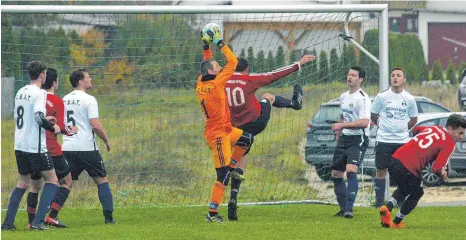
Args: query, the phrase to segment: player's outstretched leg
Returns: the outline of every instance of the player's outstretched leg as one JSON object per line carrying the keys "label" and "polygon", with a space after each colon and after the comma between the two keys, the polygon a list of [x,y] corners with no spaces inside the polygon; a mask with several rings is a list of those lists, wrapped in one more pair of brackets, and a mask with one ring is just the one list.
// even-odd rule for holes
{"label": "player's outstretched leg", "polygon": [[[291,100],[285,98],[281,96],[274,96],[274,101],[272,101],[272,106],[278,108],[291,108],[296,110],[300,110],[302,107],[302,99],[303,91],[300,85],[299,84],[295,84],[293,88],[293,96]],[[262,98],[267,94],[269,94],[270,93],[266,93]]]}

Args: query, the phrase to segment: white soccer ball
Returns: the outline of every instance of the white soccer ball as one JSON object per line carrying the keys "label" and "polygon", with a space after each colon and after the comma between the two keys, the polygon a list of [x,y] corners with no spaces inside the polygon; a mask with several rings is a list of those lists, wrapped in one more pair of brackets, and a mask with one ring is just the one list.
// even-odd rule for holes
{"label": "white soccer ball", "polygon": [[220,36],[223,36],[223,31],[219,25],[215,23],[209,23],[203,27],[201,31],[202,37],[202,38],[212,44],[213,38],[212,36],[207,33],[210,32],[214,34],[217,32],[220,33]]}

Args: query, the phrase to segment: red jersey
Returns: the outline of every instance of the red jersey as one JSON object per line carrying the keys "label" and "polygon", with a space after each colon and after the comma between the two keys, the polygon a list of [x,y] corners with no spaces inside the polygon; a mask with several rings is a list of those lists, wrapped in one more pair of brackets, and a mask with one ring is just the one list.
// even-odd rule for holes
{"label": "red jersey", "polygon": [[[58,122],[56,124],[60,127],[62,134],[68,134],[65,128],[64,115],[64,105],[63,100],[59,97],[51,93],[47,92],[47,97],[46,106],[47,116],[54,116]],[[62,149],[60,144],[57,139],[57,135],[50,131],[46,131],[46,145],[49,152],[51,156],[59,156],[63,155]]]}
{"label": "red jersey", "polygon": [[279,79],[285,77],[299,69],[299,64],[297,63],[285,67],[277,69],[271,72],[258,74],[250,74],[244,75],[236,72],[227,82],[225,89],[231,114],[231,122],[234,127],[238,127],[242,125],[253,121],[260,117],[261,111],[259,100],[256,98],[255,93],[259,88],[270,84]]}
{"label": "red jersey", "polygon": [[454,150],[455,146],[454,140],[444,127],[439,126],[423,127],[420,126],[413,129],[415,136],[404,145],[397,150],[392,156],[401,161],[404,166],[415,176],[420,177],[421,171],[430,163],[434,162],[432,166],[432,171],[436,173],[441,173],[442,168],[446,166],[450,157]]}

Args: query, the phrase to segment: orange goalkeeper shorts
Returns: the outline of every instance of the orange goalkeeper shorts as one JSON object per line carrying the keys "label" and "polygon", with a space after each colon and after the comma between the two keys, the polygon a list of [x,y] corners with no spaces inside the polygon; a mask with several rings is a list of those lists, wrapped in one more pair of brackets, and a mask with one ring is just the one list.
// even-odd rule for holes
{"label": "orange goalkeeper shorts", "polygon": [[229,134],[212,139],[207,139],[208,144],[213,154],[213,159],[215,168],[218,168],[230,165],[230,161],[232,154],[232,149],[235,145],[243,133],[243,130],[233,127],[231,132]]}

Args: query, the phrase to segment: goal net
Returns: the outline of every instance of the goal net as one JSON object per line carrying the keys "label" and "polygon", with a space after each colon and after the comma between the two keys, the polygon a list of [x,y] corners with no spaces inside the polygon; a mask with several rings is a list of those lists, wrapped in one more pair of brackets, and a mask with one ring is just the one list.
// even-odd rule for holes
{"label": "goal net", "polygon": [[[2,148],[1,169],[2,205],[6,207],[10,193],[17,181],[17,170],[14,152],[14,93],[30,81],[25,66],[29,61],[40,60],[59,71],[59,88],[57,95],[62,97],[72,90],[68,77],[73,69],[86,68],[93,79],[93,88],[88,92],[99,101],[100,119],[110,138],[112,150],[107,152],[101,141],[97,140],[107,169],[116,207],[134,206],[203,205],[209,202],[215,175],[210,151],[203,137],[204,118],[197,102],[194,87],[203,53],[198,31],[207,23],[217,23],[224,28],[225,41],[238,56],[244,56],[249,60],[252,72],[258,73],[271,71],[297,61],[305,54],[314,54],[318,59],[303,66],[301,70],[257,91],[257,97],[266,92],[291,98],[293,84],[300,83],[304,90],[304,103],[301,111],[273,108],[270,121],[265,131],[257,136],[248,157],[249,163],[239,195],[239,203],[310,202],[334,203],[333,183],[329,179],[329,171],[335,145],[334,136],[330,129],[332,122],[338,120],[338,105],[331,102],[347,90],[346,73],[352,65],[367,66],[368,77],[362,88],[373,97],[379,90],[378,65],[364,58],[362,53],[340,35],[345,35],[344,24],[347,12],[291,13],[274,13],[108,14],[104,12],[98,14],[77,13],[73,14],[2,14],[1,44],[2,52]],[[353,12],[349,23],[350,37],[360,43],[366,42],[365,36],[378,36],[379,12]],[[100,207],[93,180],[83,173],[74,185],[66,207]],[[359,176],[360,182],[357,204],[368,205],[373,200],[372,178],[369,164]],[[221,53],[214,47],[214,55],[222,66],[225,62]],[[378,41],[368,41],[377,45],[364,46],[378,54]],[[312,126],[312,120],[318,113],[317,122],[320,126]]]}

